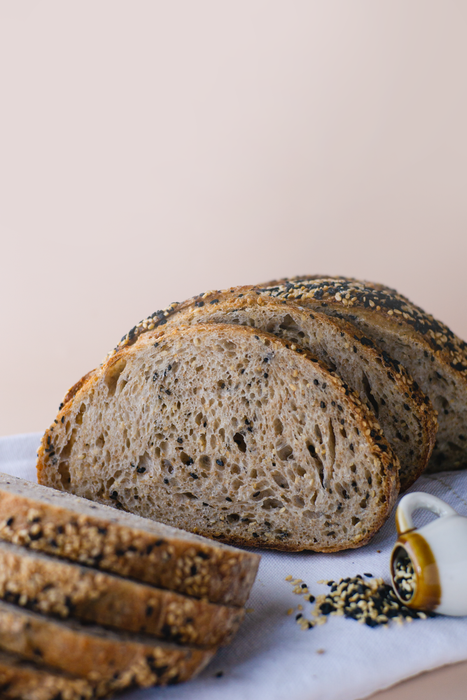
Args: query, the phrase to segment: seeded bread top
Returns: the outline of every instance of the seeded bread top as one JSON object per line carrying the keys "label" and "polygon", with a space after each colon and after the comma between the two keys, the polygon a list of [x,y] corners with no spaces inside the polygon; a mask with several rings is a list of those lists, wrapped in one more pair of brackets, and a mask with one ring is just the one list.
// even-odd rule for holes
{"label": "seeded bread top", "polygon": [[[72,560],[196,597],[207,597],[213,602],[238,606],[245,603],[253,584],[259,563],[258,555],[239,550],[151,520],[45,486],[0,473],[0,539]],[[39,451],[39,479],[44,461],[54,460],[53,430],[49,429]],[[204,590],[198,581],[208,579],[208,591]],[[190,576],[185,575],[187,570],[192,572]]]}
{"label": "seeded bread top", "polygon": [[422,337],[433,352],[440,356],[467,380],[467,343],[454,334],[447,326],[394,290],[379,284],[342,277],[336,278],[318,278],[304,276],[280,281],[276,284],[267,283],[259,287],[273,296],[287,300],[320,302],[322,306],[343,307],[347,309],[365,310],[369,313],[378,314],[388,325],[397,326],[416,333],[418,337]]}

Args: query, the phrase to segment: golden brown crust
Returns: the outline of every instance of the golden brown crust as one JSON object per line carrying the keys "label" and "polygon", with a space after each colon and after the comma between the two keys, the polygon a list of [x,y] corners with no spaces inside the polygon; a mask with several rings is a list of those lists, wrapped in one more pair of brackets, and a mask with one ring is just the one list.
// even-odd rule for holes
{"label": "golden brown crust", "polygon": [[[210,541],[191,537],[182,532],[182,537],[162,535],[118,523],[118,511],[110,510],[110,516],[98,511],[94,514],[81,514],[67,505],[65,494],[43,487],[35,487],[54,494],[53,503],[42,499],[40,493],[24,493],[14,485],[17,480],[7,477],[8,485],[0,482],[0,539],[31,548],[164,588],[195,597],[207,597],[211,602],[240,607],[247,601],[259,564],[259,556],[239,550],[225,550]],[[45,457],[47,444],[47,436],[40,450]]]}
{"label": "golden brown crust", "polygon": [[84,679],[76,678],[47,667],[38,666],[32,662],[28,662],[16,655],[0,651],[0,697],[10,700],[56,700],[60,698],[64,700],[90,700],[95,697],[93,685]]}
{"label": "golden brown crust", "polygon": [[24,610],[0,601],[0,648],[16,654],[80,678],[84,678],[98,688],[115,691],[130,687],[147,687],[153,685],[162,685],[187,680],[199,672],[213,656],[215,650],[201,650],[167,644],[147,637],[111,633],[99,628],[56,621]]}
{"label": "golden brown crust", "polygon": [[337,278],[317,278],[313,275],[281,281],[274,285],[267,283],[257,286],[264,291],[267,291],[277,297],[302,303],[311,302],[338,308],[353,309],[372,317],[374,323],[384,325],[398,331],[404,331],[410,336],[415,337],[439,358],[459,373],[459,378],[467,383],[467,344],[457,336],[444,324],[425,312],[402,295],[390,288],[380,284],[341,277]]}
{"label": "golden brown crust", "polygon": [[66,404],[73,399],[76,394],[89,378],[93,375],[96,370],[94,369],[86,374],[68,390],[59,409],[60,410],[62,406]]}
{"label": "golden brown crust", "polygon": [[[346,336],[347,341],[353,346],[357,342],[360,348],[364,348],[371,361],[378,364],[387,370],[389,381],[395,384],[405,396],[405,403],[408,408],[417,418],[421,427],[422,437],[422,446],[418,459],[402,466],[401,479],[401,490],[407,490],[423,472],[426,468],[435,444],[437,429],[437,417],[429,399],[421,390],[402,365],[381,349],[360,330],[344,320],[334,319],[323,314],[319,314],[321,322],[333,327],[338,327]],[[269,300],[273,303],[278,301],[298,308],[300,302],[278,300],[249,287],[244,286],[222,291],[209,292],[188,300],[170,309],[165,317],[164,332],[176,325],[191,324],[201,314],[205,320],[206,310],[214,312],[224,309],[228,311],[246,308],[254,309],[257,305],[264,306]],[[134,331],[132,339],[128,339],[126,347],[130,346],[144,333],[148,332],[142,325]]]}
{"label": "golden brown crust", "polygon": [[0,598],[31,610],[66,619],[70,617],[101,625],[137,633],[147,633],[170,641],[203,647],[212,647],[228,643],[237,630],[244,615],[243,609],[216,605],[112,575],[18,547],[0,541]]}
{"label": "golden brown crust", "polygon": [[[353,540],[352,544],[347,546],[356,547],[366,543],[385,522],[391,511],[399,492],[399,462],[383,434],[380,425],[354,392],[338,375],[329,371],[327,367],[306,350],[292,346],[291,348],[295,353],[312,361],[336,392],[341,395],[342,401],[351,405],[351,411],[359,424],[360,430],[367,436],[372,457],[381,465],[384,478],[383,492],[384,502],[381,506],[378,519],[368,533]],[[137,342],[122,348],[117,355],[112,356],[102,365],[97,374],[92,376],[76,395],[75,399],[78,403],[88,390],[91,384],[112,371],[115,364],[137,352],[140,344],[149,344],[160,343],[162,338],[166,339],[171,336],[176,336],[181,332],[196,335],[204,331],[212,332],[212,327],[200,325],[195,327],[177,327],[166,332],[160,329],[144,332]],[[272,547],[289,551],[300,551],[304,546],[274,543],[259,536],[255,539],[243,538],[224,538],[221,532],[217,539],[234,544],[249,546]],[[235,327],[237,332],[250,338],[257,334],[267,336],[271,343],[284,347],[290,347],[282,339],[245,327]],[[338,546],[309,546],[317,551],[336,551],[343,548]],[[45,448],[49,434],[46,432],[39,455],[41,461],[45,456]],[[41,465],[41,470],[54,469],[50,462],[44,460]],[[204,534],[200,527],[199,534]],[[65,417],[68,410],[65,406]]]}

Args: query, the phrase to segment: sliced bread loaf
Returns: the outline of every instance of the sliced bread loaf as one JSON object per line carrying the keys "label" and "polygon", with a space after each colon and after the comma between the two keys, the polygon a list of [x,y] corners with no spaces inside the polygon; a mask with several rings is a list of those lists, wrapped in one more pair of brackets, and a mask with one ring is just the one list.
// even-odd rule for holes
{"label": "sliced bread loaf", "polygon": [[197,674],[212,658],[215,650],[202,650],[179,646],[144,636],[112,632],[101,627],[85,626],[75,621],[58,621],[11,604],[0,601],[0,648],[4,650],[80,678],[84,678],[95,686],[98,695],[131,687],[147,687],[153,685],[162,685],[187,680]]}
{"label": "sliced bread loaf", "polygon": [[329,278],[321,279],[302,277],[267,286],[261,289],[277,298],[296,301],[302,305],[351,322],[405,367],[431,401],[438,414],[439,425],[436,443],[429,467],[431,471],[467,468],[467,344],[453,333],[446,325],[435,319],[394,290],[378,284],[345,278]]}
{"label": "sliced bread loaf", "polygon": [[54,669],[44,667],[23,659],[18,655],[0,651],[0,697],[9,700],[90,700],[95,697],[94,688],[89,682],[81,678],[75,678]]}
{"label": "sliced bread loaf", "polygon": [[[103,505],[11,476],[0,473],[0,539],[72,560],[107,571],[216,603],[239,606],[246,602],[259,565],[259,556],[210,541],[194,535]],[[55,423],[46,435],[41,452],[56,476],[49,481],[67,481],[67,451],[71,452],[73,440],[79,429],[65,421],[59,423],[61,434],[69,438],[60,464],[51,444],[59,430]],[[115,505],[111,483],[115,476],[106,477],[110,491],[108,502]],[[144,473],[140,464],[138,477]],[[77,426],[82,418],[79,414]]]}
{"label": "sliced bread loaf", "polygon": [[376,416],[386,437],[399,459],[401,466],[400,478],[402,491],[407,489],[426,468],[434,445],[437,426],[436,414],[429,400],[421,391],[403,367],[353,325],[339,319],[333,319],[317,311],[311,312],[295,303],[278,300],[257,292],[240,288],[221,293],[214,292],[204,296],[201,304],[199,299],[181,305],[167,317],[166,329],[179,325],[191,325],[195,323],[227,323],[251,326],[268,332],[309,350],[333,370],[359,394],[360,398]]}
{"label": "sliced bread loaf", "polygon": [[244,609],[217,605],[99,571],[5,542],[0,542],[0,598],[35,611],[64,618],[74,618],[127,631],[149,634],[180,643],[205,647],[210,647],[228,643],[244,617]]}
{"label": "sliced bread loaf", "polygon": [[374,417],[347,385],[303,348],[293,348],[275,336],[250,328],[219,324],[200,325],[142,335],[135,344],[113,356],[88,379],[61,411],[57,420],[44,437],[39,453],[38,472],[40,483],[121,507],[143,516],[237,544],[254,545],[291,550],[335,551],[365,544],[387,518],[397,495],[399,463]]}

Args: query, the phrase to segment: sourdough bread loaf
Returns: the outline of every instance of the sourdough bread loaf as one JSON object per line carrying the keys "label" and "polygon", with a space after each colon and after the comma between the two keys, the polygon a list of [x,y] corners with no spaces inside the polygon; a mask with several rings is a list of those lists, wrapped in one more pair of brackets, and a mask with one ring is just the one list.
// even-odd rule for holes
{"label": "sourdough bread loaf", "polygon": [[[216,603],[239,606],[246,602],[256,575],[259,563],[258,555],[229,547],[137,516],[66,493],[5,474],[0,473],[0,539],[93,567]],[[49,464],[53,474],[47,481],[60,483],[63,478],[67,482],[68,461],[81,424],[81,413],[79,408],[74,426],[66,420],[55,423],[47,433],[41,451],[45,463]],[[60,431],[68,438],[60,461],[52,447]],[[108,503],[115,505],[111,484],[115,477],[106,477],[109,488]],[[144,474],[141,464],[137,476],[141,478]],[[82,461],[78,455],[77,464]]]}
{"label": "sourdough bread loaf", "polygon": [[46,432],[39,451],[38,472],[40,483],[103,503],[107,503],[155,520],[231,543],[294,550],[336,551],[365,544],[387,518],[397,495],[399,463],[373,415],[348,386],[307,351],[287,344],[284,340],[255,329],[224,324],[201,324],[141,335],[136,343],[123,349],[89,377],[64,406],[50,430]]}
{"label": "sourdough bread loaf", "polygon": [[9,700],[91,700],[96,697],[92,684],[81,678],[75,678],[56,670],[38,665],[30,661],[26,661],[18,655],[0,651],[0,697]]}
{"label": "sourdough bread loaf", "polygon": [[64,619],[73,618],[126,631],[148,634],[179,643],[204,647],[212,647],[228,643],[237,630],[244,615],[244,609],[217,605],[113,575],[5,542],[0,542],[0,598],[38,612]]}
{"label": "sourdough bread loaf", "polygon": [[436,414],[427,398],[401,365],[377,347],[375,343],[351,324],[299,306],[299,302],[285,302],[257,292],[239,288],[234,291],[214,292],[180,306],[167,317],[165,329],[179,325],[192,325],[196,323],[226,323],[250,326],[269,332],[297,346],[306,348],[333,370],[359,394],[360,398],[375,415],[401,464],[401,490],[407,489],[425,469],[433,449],[437,427]]}
{"label": "sourdough bread loaf", "polygon": [[435,319],[394,290],[379,284],[344,278],[330,278],[318,279],[306,276],[265,286],[262,290],[277,298],[298,301],[301,305],[351,322],[405,367],[431,401],[438,414],[439,425],[436,442],[428,471],[461,469],[467,467],[467,344],[457,336],[443,323]]}
{"label": "sourdough bread loaf", "polygon": [[15,605],[0,601],[0,648],[6,651],[88,681],[94,685],[98,695],[131,687],[148,687],[152,685],[162,685],[187,680],[197,674],[212,658],[215,650],[204,650],[170,644],[147,636],[118,633],[97,626],[85,625],[72,620],[60,621],[24,609]]}

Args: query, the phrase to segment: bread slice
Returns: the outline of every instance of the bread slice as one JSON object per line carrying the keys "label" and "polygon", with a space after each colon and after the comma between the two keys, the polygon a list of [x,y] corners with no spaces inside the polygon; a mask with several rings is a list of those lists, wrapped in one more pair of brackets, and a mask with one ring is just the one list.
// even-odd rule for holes
{"label": "bread slice", "polygon": [[228,643],[237,630],[244,615],[243,609],[216,605],[110,574],[69,562],[5,542],[0,542],[0,598],[18,604],[34,611],[65,618],[70,617],[123,630],[153,635],[183,644],[210,647]]}
{"label": "bread slice", "polygon": [[431,401],[438,414],[439,424],[436,443],[428,470],[432,471],[462,469],[467,467],[467,344],[453,333],[447,326],[422,310],[396,291],[379,284],[340,277],[320,279],[306,276],[270,286],[262,290],[280,299],[298,300],[302,305],[351,322],[405,367]]}
{"label": "bread slice", "polygon": [[40,483],[74,492],[93,500],[121,506],[143,516],[237,544],[296,550],[336,551],[365,544],[388,517],[398,492],[398,462],[374,417],[346,384],[305,350],[293,347],[272,335],[250,328],[219,324],[177,328],[167,333],[144,333],[135,344],[113,356],[83,384],[44,437],[39,453],[38,472]]}
{"label": "bread slice", "polygon": [[88,681],[94,685],[98,695],[131,687],[147,687],[153,685],[163,685],[187,680],[197,674],[211,659],[215,650],[202,650],[179,646],[144,636],[113,632],[97,626],[85,626],[75,621],[58,621],[11,604],[0,601],[0,648],[33,661]]}
{"label": "bread slice", "polygon": [[54,669],[39,666],[33,662],[27,661],[15,654],[0,651],[0,697],[9,700],[90,700],[95,697],[94,688],[88,681],[70,676]]}
{"label": "bread slice", "polygon": [[[242,606],[248,598],[259,564],[259,555],[239,550],[121,511],[52,489],[5,474],[0,473],[0,539],[48,553],[87,565],[191,596],[226,605]],[[41,452],[54,473],[58,470],[59,480],[66,475],[67,453],[73,447],[69,440],[60,464],[51,446],[54,435],[60,432],[55,423],[46,434]],[[73,433],[74,428],[64,421],[59,423],[61,434]],[[116,504],[110,497],[108,503]],[[82,418],[78,415],[77,426]]]}
{"label": "bread slice", "polygon": [[331,318],[319,312],[311,312],[296,304],[274,299],[267,295],[239,288],[222,293],[213,292],[203,296],[202,304],[199,299],[183,303],[167,317],[166,329],[179,325],[191,325],[195,323],[227,323],[251,326],[268,332],[309,350],[333,370],[359,394],[360,398],[376,416],[386,437],[399,459],[401,466],[400,478],[402,491],[407,489],[426,468],[434,445],[437,426],[436,415],[429,400],[421,391],[402,366],[385,352],[379,350],[375,343],[352,325],[344,321]]}

